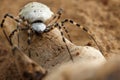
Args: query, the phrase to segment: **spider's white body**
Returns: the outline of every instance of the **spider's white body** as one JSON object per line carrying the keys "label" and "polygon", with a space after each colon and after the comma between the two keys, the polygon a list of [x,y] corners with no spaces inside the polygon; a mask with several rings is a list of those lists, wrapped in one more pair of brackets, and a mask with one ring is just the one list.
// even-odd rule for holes
{"label": "spider's white body", "polygon": [[32,27],[35,31],[40,32],[40,31],[44,31],[46,27],[44,23],[46,21],[51,18],[54,13],[51,11],[49,7],[41,3],[36,2],[32,2],[30,3],[29,3],[22,8],[24,9],[21,10],[19,14],[20,18],[26,20],[30,23],[32,23],[36,21],[41,21],[41,24],[36,23],[32,24]]}
{"label": "spider's white body", "polygon": [[40,20],[44,22],[48,19],[51,18],[52,14],[53,16],[53,13],[48,6],[45,5],[41,3],[36,2],[33,2],[29,3],[23,7],[24,8],[20,11],[19,15],[22,19],[24,17],[25,20],[27,20],[32,23],[33,22],[37,20]]}

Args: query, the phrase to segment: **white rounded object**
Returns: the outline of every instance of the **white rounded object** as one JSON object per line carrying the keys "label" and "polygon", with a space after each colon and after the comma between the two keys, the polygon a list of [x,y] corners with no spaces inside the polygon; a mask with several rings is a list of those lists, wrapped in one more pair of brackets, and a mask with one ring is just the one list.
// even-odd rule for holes
{"label": "white rounded object", "polygon": [[39,33],[42,32],[46,29],[46,25],[43,23],[33,23],[32,26],[33,30],[34,30]]}
{"label": "white rounded object", "polygon": [[27,20],[31,23],[37,20],[40,20],[44,22],[52,17],[53,13],[48,6],[45,5],[41,3],[36,2],[32,2],[30,3],[29,3],[23,7],[24,8],[20,10],[22,11],[19,12],[20,19],[21,18],[25,20]]}

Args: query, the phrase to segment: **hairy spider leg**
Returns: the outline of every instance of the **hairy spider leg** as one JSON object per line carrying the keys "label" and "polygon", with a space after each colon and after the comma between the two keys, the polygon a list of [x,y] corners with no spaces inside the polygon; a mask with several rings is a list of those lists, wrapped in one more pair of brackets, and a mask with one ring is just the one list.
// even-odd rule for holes
{"label": "hairy spider leg", "polygon": [[20,38],[19,34],[20,28],[19,29],[20,23],[17,23],[17,28],[12,31],[9,36],[10,41],[12,41],[12,38],[16,31],[17,33],[18,31],[17,35],[18,40],[17,38],[18,41],[18,48],[19,46],[19,36]]}
{"label": "hairy spider leg", "polygon": [[62,23],[60,24],[65,25],[63,24],[68,22],[78,27],[87,33],[90,37],[95,43],[102,54],[103,54],[103,53],[100,47],[97,43],[97,42],[91,34],[90,31],[89,31],[85,28],[79,24],[74,21],[70,19],[66,19],[60,22]]}
{"label": "hairy spider leg", "polygon": [[18,48],[19,46],[19,42],[20,44],[19,38],[20,40],[20,34],[19,33],[21,31],[28,30],[28,28],[27,27],[23,28],[20,28],[18,24],[17,27],[17,28],[12,31],[9,36],[9,38],[11,41],[13,37],[16,32],[18,32],[17,34],[18,42]]}

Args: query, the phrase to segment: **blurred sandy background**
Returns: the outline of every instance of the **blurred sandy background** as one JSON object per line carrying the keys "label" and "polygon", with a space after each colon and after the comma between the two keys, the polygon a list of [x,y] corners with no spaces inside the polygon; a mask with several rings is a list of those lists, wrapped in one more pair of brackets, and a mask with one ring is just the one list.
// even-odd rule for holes
{"label": "blurred sandy background", "polygon": [[[53,12],[57,12],[58,9],[61,8],[64,10],[61,20],[68,18],[72,19],[77,22],[89,29],[94,37],[95,37],[98,43],[101,47],[103,51],[105,56],[109,56],[109,55],[114,53],[115,54],[120,54],[120,0],[0,0],[0,23],[5,13],[9,13],[15,16],[19,13],[19,10],[27,3],[33,1],[35,1],[43,3],[50,7],[53,11]],[[86,33],[79,29],[74,26],[70,25],[67,25],[67,27],[69,26],[70,27],[69,31],[73,41],[75,43],[78,45],[85,45],[90,44],[93,46],[95,46],[94,42],[89,38],[88,37]],[[6,25],[6,27],[12,27],[12,20],[7,20]]]}

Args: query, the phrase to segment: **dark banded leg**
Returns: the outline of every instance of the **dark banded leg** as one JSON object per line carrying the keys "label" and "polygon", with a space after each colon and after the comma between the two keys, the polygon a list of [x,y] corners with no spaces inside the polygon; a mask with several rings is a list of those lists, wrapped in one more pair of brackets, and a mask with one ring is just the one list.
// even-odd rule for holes
{"label": "dark banded leg", "polygon": [[7,35],[4,29],[4,23],[7,17],[8,17],[14,20],[18,23],[20,23],[20,21],[19,20],[14,18],[13,16],[9,14],[5,14],[3,19],[0,25],[2,29],[5,36],[10,44],[11,45],[13,45],[11,40],[10,39]]}
{"label": "dark banded leg", "polygon": [[72,41],[70,37],[69,33],[65,26],[62,24],[62,26],[65,31],[67,35],[69,40],[70,40],[71,43]]}
{"label": "dark banded leg", "polygon": [[15,33],[16,31],[17,33],[17,29],[16,29],[12,31],[9,36],[10,41],[12,42],[12,38]]}
{"label": "dark banded leg", "polygon": [[18,31],[17,35],[18,41],[18,48],[19,46],[19,31],[18,33],[19,29],[19,25],[21,24],[17,24],[17,28],[10,33],[9,38],[12,43],[12,38],[16,31],[17,33]]}
{"label": "dark banded leg", "polygon": [[[18,29],[17,28],[11,32],[9,36],[9,38],[12,38],[15,33],[15,31],[16,33]],[[19,29],[20,31],[27,30],[29,29],[27,28],[23,28]]]}
{"label": "dark banded leg", "polygon": [[67,49],[70,56],[70,58],[73,62],[73,58],[69,49],[69,47],[68,47],[65,39],[64,36],[61,25],[60,24],[56,24],[55,28],[56,27],[58,26],[58,28],[60,31],[62,38],[63,42],[64,42]]}
{"label": "dark banded leg", "polygon": [[9,36],[10,41],[12,42],[12,38],[17,31],[18,33],[17,35],[18,35],[17,38],[18,36],[18,48],[19,46],[19,33],[18,31],[21,31],[28,30],[28,28],[20,28],[18,25],[17,28],[12,31]]}
{"label": "dark banded leg", "polygon": [[12,47],[13,44],[11,40],[10,40],[6,33],[4,29],[3,28],[3,32],[7,40]]}
{"label": "dark banded leg", "polygon": [[80,28],[88,34],[93,41],[94,41],[98,48],[101,52],[103,55],[103,53],[100,47],[97,43],[97,42],[88,30],[79,24],[70,19],[66,19],[60,22],[62,23],[60,24],[64,25],[64,23],[68,22]]}
{"label": "dark banded leg", "polygon": [[63,10],[60,8],[57,13],[58,15],[58,16],[55,22],[56,23],[61,17]]}

